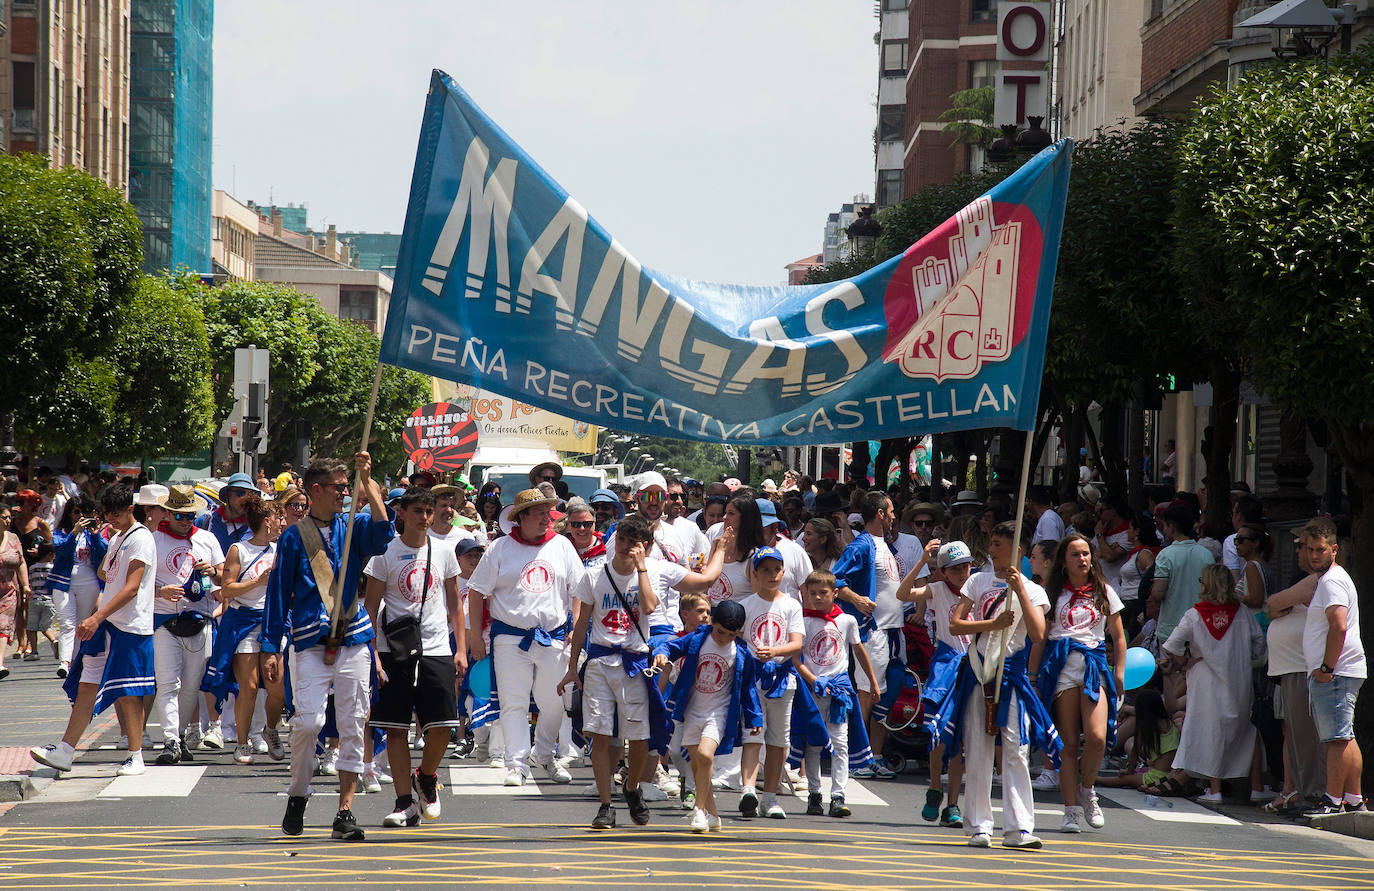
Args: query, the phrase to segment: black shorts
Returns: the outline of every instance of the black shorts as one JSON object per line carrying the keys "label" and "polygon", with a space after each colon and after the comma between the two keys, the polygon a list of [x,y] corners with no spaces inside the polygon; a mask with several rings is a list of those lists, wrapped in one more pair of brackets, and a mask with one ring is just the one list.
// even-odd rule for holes
{"label": "black shorts", "polygon": [[389,681],[380,685],[376,701],[372,705],[369,723],[375,727],[391,729],[408,729],[412,723],[412,714],[418,721],[422,733],[433,727],[458,727],[456,685],[456,672],[452,656],[422,656],[419,660],[418,678],[413,664],[400,667],[388,652],[381,652],[377,655]]}

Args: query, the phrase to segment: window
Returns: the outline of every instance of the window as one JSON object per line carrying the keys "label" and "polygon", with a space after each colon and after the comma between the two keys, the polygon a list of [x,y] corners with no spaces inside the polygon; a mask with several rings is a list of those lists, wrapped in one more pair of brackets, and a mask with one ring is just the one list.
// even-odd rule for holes
{"label": "window", "polygon": [[15,132],[33,132],[35,125],[36,88],[35,79],[35,63],[31,62],[13,61],[12,66],[13,127]]}
{"label": "window", "polygon": [[898,12],[906,10],[909,5],[909,0],[884,0],[883,5],[883,10],[889,12]]}
{"label": "window", "polygon": [[991,0],[971,0],[970,13],[970,21],[974,23],[986,23],[995,22],[997,18],[997,12],[995,3]]}
{"label": "window", "polygon": [[899,203],[902,199],[903,170],[899,169],[879,170],[877,188],[877,202],[880,207],[886,207]]}
{"label": "window", "polygon": [[880,107],[879,115],[878,138],[879,142],[899,141],[904,139],[905,133],[905,105],[885,105]]}
{"label": "window", "polygon": [[371,328],[375,328],[377,295],[375,289],[367,288],[360,288],[340,287],[339,294],[339,318],[362,323]]}
{"label": "window", "polygon": [[968,63],[968,87],[972,89],[994,85],[999,64],[994,60],[976,60]]}
{"label": "window", "polygon": [[894,40],[892,41],[884,41],[882,45],[882,72],[885,76],[890,75],[905,75],[907,69],[906,40]]}

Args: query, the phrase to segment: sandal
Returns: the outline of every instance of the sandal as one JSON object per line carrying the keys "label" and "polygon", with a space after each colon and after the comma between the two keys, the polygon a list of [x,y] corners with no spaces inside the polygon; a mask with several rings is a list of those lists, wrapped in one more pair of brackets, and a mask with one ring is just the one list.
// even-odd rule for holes
{"label": "sandal", "polygon": [[1277,815],[1283,810],[1290,807],[1301,795],[1297,790],[1286,794],[1281,794],[1272,800],[1262,805],[1259,809],[1265,813]]}
{"label": "sandal", "polygon": [[1193,793],[1188,786],[1180,782],[1177,778],[1171,777],[1167,777],[1157,783],[1156,786],[1159,790],[1156,794],[1166,797],[1191,797]]}

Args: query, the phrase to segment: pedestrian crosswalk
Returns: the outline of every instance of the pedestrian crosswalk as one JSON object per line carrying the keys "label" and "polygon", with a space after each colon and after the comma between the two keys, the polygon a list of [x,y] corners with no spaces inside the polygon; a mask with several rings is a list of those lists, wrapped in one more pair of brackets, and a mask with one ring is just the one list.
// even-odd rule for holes
{"label": "pedestrian crosswalk", "polygon": [[523,786],[504,786],[505,769],[477,763],[470,765],[455,765],[448,768],[448,786],[451,794],[465,797],[487,795],[512,796],[538,796],[542,794],[539,784],[533,777],[528,778]]}
{"label": "pedestrian crosswalk", "polygon": [[131,798],[184,798],[190,796],[207,770],[207,766],[178,765],[174,766],[149,766],[144,774],[135,776],[118,776],[95,796],[100,799]]}

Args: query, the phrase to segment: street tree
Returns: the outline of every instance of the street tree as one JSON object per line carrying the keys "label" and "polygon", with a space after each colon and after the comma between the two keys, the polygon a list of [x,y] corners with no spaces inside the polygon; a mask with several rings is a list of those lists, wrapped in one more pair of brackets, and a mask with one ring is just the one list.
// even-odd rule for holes
{"label": "street tree", "polygon": [[1374,399],[1374,221],[1374,47],[1328,61],[1293,62],[1248,72],[1237,84],[1211,95],[1197,108],[1180,147],[1179,203],[1198,214],[1192,233],[1212,233],[1202,247],[1218,266],[1219,299],[1229,308],[1231,334],[1249,356],[1248,374],[1274,404],[1295,414],[1324,420],[1352,482],[1353,543],[1350,566],[1367,609],[1374,609],[1374,429],[1369,410]]}

